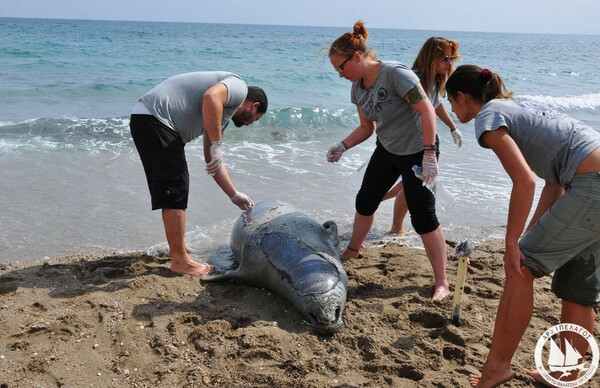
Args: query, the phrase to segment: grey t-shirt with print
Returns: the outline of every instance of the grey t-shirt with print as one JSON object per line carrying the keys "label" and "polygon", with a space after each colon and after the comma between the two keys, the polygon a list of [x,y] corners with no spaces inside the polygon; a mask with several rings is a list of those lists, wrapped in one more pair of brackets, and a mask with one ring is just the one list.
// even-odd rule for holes
{"label": "grey t-shirt with print", "polygon": [[423,151],[423,137],[420,116],[403,97],[419,82],[419,78],[412,70],[397,62],[381,61],[379,73],[373,85],[366,89],[361,86],[361,80],[354,82],[351,91],[351,101],[360,108],[365,118],[376,122],[376,134],[383,147],[389,152],[396,155],[409,155]]}
{"label": "grey t-shirt with print", "polygon": [[184,144],[204,134],[205,130],[202,114],[203,95],[211,87],[220,82],[226,85],[228,92],[226,104],[223,109],[221,129],[225,129],[230,119],[245,100],[248,92],[247,86],[241,78],[233,73],[221,71],[213,72],[194,72],[181,74],[171,77],[159,84],[139,99],[149,111],[153,115],[164,124],[178,133]]}
{"label": "grey t-shirt with print", "polygon": [[477,140],[482,147],[488,148],[483,142],[481,137],[483,133],[496,130],[501,127],[506,127],[509,135],[515,142],[531,168],[540,178],[556,183],[564,187],[570,182],[583,159],[600,146],[600,133],[580,121],[576,120],[565,115],[549,115],[547,111],[535,109],[530,106],[521,105],[511,100],[494,99],[485,104],[476,117],[475,124],[475,131]]}

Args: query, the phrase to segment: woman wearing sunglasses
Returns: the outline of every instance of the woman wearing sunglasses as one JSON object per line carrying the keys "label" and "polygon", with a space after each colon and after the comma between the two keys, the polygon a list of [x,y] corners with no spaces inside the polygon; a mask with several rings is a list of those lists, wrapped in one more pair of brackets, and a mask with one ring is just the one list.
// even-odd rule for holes
{"label": "woman wearing sunglasses", "polygon": [[[340,76],[352,82],[351,100],[357,107],[360,123],[347,137],[329,149],[327,156],[328,162],[337,162],[346,150],[364,141],[376,131],[377,137],[376,148],[369,162],[359,191],[356,198],[356,211],[351,240],[341,259],[358,258],[360,248],[373,223],[375,212],[385,195],[402,174],[404,184],[404,190],[413,228],[420,235],[434,272],[435,284],[433,300],[440,300],[449,294],[446,272],[446,249],[444,235],[435,212],[435,197],[423,184],[432,185],[437,177],[436,113],[416,74],[401,63],[377,60],[375,53],[366,46],[368,33],[362,21],[357,21],[352,33],[347,32],[333,42],[329,50],[329,60]],[[412,169],[415,164],[423,169],[423,182],[417,178]]]}
{"label": "woman wearing sunglasses", "polygon": [[[412,68],[417,75],[435,110],[436,115],[445,125],[449,127],[455,144],[460,148],[462,147],[462,134],[457,128],[441,100],[445,94],[445,82],[454,69],[454,61],[461,58],[458,52],[458,42],[442,37],[435,36],[428,39],[423,45],[413,63]],[[408,234],[403,228],[404,220],[408,210],[403,190],[403,185],[400,181],[384,196],[384,201],[395,197],[392,226],[389,233],[401,235]]]}

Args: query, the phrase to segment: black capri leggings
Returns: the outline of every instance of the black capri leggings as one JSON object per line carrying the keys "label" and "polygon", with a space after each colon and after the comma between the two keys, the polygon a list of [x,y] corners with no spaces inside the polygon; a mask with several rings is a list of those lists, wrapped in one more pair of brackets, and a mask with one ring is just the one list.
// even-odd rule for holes
{"label": "black capri leggings", "polygon": [[[385,195],[394,184],[400,175],[402,175],[404,192],[413,227],[418,234],[424,234],[434,231],[439,225],[435,209],[435,198],[431,191],[422,185],[422,181],[415,176],[412,169],[413,165],[421,166],[424,152],[402,156],[392,154],[387,151],[377,141],[377,146],[371,158],[366,170],[361,187],[357,195],[355,204],[357,213],[368,217],[374,214]],[[439,157],[439,153],[435,156]]]}

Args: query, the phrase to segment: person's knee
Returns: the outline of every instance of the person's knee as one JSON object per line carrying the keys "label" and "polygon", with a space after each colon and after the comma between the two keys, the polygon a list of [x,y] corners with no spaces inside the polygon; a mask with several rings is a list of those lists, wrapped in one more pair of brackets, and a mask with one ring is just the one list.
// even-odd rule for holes
{"label": "person's knee", "polygon": [[172,180],[174,181],[160,182],[153,182],[154,184],[151,193],[152,209],[154,210],[167,208],[172,209],[186,209],[187,207],[189,192],[189,182],[184,180]]}
{"label": "person's knee", "polygon": [[562,309],[563,313],[566,312],[570,313],[576,311],[592,314],[595,314],[598,306],[598,301],[594,300],[589,303],[583,304],[564,299],[562,299]]}
{"label": "person's knee", "polygon": [[419,235],[426,234],[434,231],[440,226],[439,222],[435,216],[428,215],[420,216],[415,216],[411,215],[411,222],[414,229]]}
{"label": "person's knee", "polygon": [[358,196],[357,194],[355,205],[357,213],[364,216],[369,216],[373,215],[376,211],[380,203],[380,201],[373,200],[372,198],[368,198],[367,196],[363,195],[359,192]]}
{"label": "person's knee", "polygon": [[504,265],[506,280],[508,282],[513,282],[515,281],[521,283],[525,283],[533,285],[533,283],[536,277],[529,267],[523,264],[523,262],[520,263],[520,268],[521,273],[519,273],[515,267],[506,264],[506,261]]}
{"label": "person's knee", "polygon": [[373,215],[376,211],[378,207],[378,204],[368,203],[361,203],[357,202],[356,205],[356,209],[357,213],[363,216],[369,216]]}
{"label": "person's knee", "polygon": [[600,295],[597,291],[591,293],[587,290],[568,289],[568,290],[563,289],[559,289],[553,288],[553,291],[556,296],[564,302],[569,302],[574,305],[591,308],[593,311],[597,311],[600,300]]}

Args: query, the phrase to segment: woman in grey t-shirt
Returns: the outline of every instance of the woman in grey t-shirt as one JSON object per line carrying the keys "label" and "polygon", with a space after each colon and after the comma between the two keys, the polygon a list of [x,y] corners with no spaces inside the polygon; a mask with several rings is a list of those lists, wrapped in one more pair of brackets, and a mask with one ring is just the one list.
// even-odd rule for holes
{"label": "woman in grey t-shirt", "polygon": [[[600,133],[583,123],[563,115],[556,115],[547,110],[541,110],[515,103],[511,98],[498,74],[474,65],[464,65],[457,68],[447,81],[446,89],[452,109],[462,123],[475,119],[476,138],[482,147],[490,148],[498,157],[513,183],[508,214],[504,259],[506,282],[498,309],[491,348],[481,376],[472,375],[469,379],[473,386],[495,386],[513,377],[510,362],[533,314],[533,279],[554,272],[552,290],[562,301],[561,323],[578,324],[592,334],[594,327],[595,309],[600,301]],[[570,342],[584,356],[589,344],[584,338],[574,333],[562,332],[560,340]],[[539,200],[527,228],[526,223],[533,205],[535,186],[534,173],[546,181]],[[536,369],[528,373],[543,383],[544,379]],[[577,379],[579,369],[565,379]]]}
{"label": "woman in grey t-shirt", "polygon": [[[328,162],[337,162],[346,150],[366,140],[375,132],[377,136],[377,146],[369,162],[359,191],[356,198],[356,211],[351,240],[346,250],[342,255],[342,259],[358,258],[360,248],[373,223],[374,214],[384,196],[402,174],[405,194],[413,228],[420,235],[433,268],[435,281],[433,300],[440,300],[449,294],[446,272],[446,250],[444,234],[436,216],[434,195],[423,184],[433,184],[437,176],[436,118],[434,109],[414,72],[400,63],[376,60],[374,53],[366,48],[367,32],[362,21],[354,24],[354,31],[341,36],[331,45],[329,53],[330,61],[340,76],[352,82],[351,99],[357,108],[360,124],[344,139],[330,148],[327,154]],[[416,178],[412,169],[414,165],[423,167],[423,181]]]}

